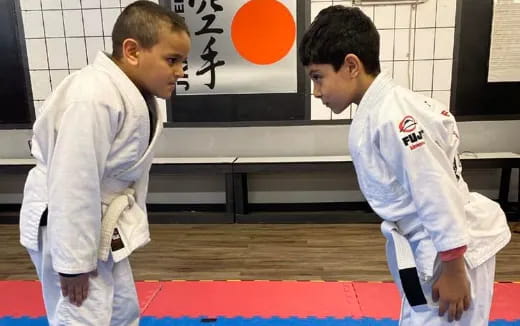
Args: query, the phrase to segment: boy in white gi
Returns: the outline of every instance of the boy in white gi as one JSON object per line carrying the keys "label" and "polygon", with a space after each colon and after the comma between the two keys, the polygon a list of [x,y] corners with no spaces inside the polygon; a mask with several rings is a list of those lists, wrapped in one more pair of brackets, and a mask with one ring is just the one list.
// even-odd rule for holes
{"label": "boy in white gi", "polygon": [[475,326],[488,325],[492,296],[496,253],[508,243],[511,235],[503,212],[498,204],[477,193],[470,193],[462,177],[458,155],[459,135],[455,120],[443,105],[433,100],[396,85],[389,77],[380,72],[379,55],[379,35],[373,23],[359,8],[335,6],[322,10],[306,32],[299,47],[300,58],[314,84],[313,95],[318,98],[334,112],[339,114],[353,102],[359,106],[350,128],[349,146],[361,190],[374,211],[384,220],[381,228],[387,240],[387,258],[390,271],[403,296],[400,325],[444,325],[452,321],[457,325]]}
{"label": "boy in white gi", "polygon": [[100,52],[92,64],[66,78],[44,103],[41,113],[33,126],[32,153],[38,164],[30,172],[26,181],[20,217],[21,242],[28,250],[42,284],[45,307],[50,325],[90,325],[94,326],[115,325],[127,326],[139,324],[139,305],[128,257],[132,251],[150,241],[145,203],[154,146],[157,142],[164,119],[157,110],[155,96],[166,99],[170,97],[178,78],[184,76],[182,62],[187,57],[191,44],[188,28],[180,16],[152,2],[138,1],[125,8],[117,20],[112,33],[113,55]]}

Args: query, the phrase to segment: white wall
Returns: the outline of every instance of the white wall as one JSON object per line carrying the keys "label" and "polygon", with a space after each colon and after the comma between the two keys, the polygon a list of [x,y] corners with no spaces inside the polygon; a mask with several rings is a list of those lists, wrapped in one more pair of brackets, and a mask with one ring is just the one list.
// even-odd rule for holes
{"label": "white wall", "polygon": [[93,61],[95,54],[100,50],[111,51],[111,31],[114,23],[122,8],[132,1],[107,0],[20,0],[25,33],[28,58],[35,107],[38,109],[43,101],[58,84],[64,78],[70,73],[80,69]]}
{"label": "white wall", "polygon": [[[120,0],[21,0],[22,11],[35,106],[39,105],[66,75],[90,63],[98,50],[111,51],[111,28],[122,7],[133,1]],[[456,0],[429,0],[416,8],[410,5],[364,6],[360,8],[373,19],[381,35],[381,61],[383,70],[392,75],[398,83],[449,104]],[[173,128],[165,130],[158,148],[158,156],[258,156],[281,155],[339,155],[347,153],[348,125],[318,125],[313,126],[216,128]],[[267,174],[250,176],[251,202],[357,201],[362,200],[354,175],[315,174]],[[223,179],[215,176],[152,177],[150,188],[150,201],[179,203],[198,202],[224,203]],[[520,121],[460,122],[462,141],[461,150],[488,152],[499,151],[520,151],[520,143],[516,140],[520,126]],[[30,130],[0,130],[0,157],[19,158],[29,157],[27,142],[30,136]],[[498,176],[496,172],[473,170],[464,173],[471,186],[493,197],[497,194]],[[0,202],[20,202],[23,185],[22,176],[0,176]],[[311,109],[313,121],[350,118],[355,112],[355,107],[339,115],[333,114],[318,101],[313,98]],[[312,19],[323,8],[333,4],[351,5],[352,1],[311,0]],[[516,195],[518,176],[515,170],[513,177],[514,183],[511,198]]]}
{"label": "white wall", "polygon": [[[100,50],[111,52],[111,31],[116,18],[122,8],[133,1],[124,0],[21,0],[22,15],[24,24],[29,65],[35,108],[39,108],[43,101],[64,77],[92,62],[96,53]],[[381,35],[381,59],[382,69],[394,77],[399,84],[435,98],[448,105],[450,96],[452,59],[455,21],[455,0],[430,0],[416,7],[411,5],[365,6],[359,7],[373,19]],[[338,115],[334,114],[318,100],[311,99],[311,119],[316,120],[326,120],[351,118],[355,112],[355,107]],[[351,5],[353,1],[311,0],[311,19],[323,8],[334,4]]]}
{"label": "white wall", "polygon": [[[436,99],[449,106],[450,97],[456,6],[456,0],[428,0],[416,7],[411,5],[362,6],[360,7],[374,22],[380,34],[381,42],[380,50],[381,68],[403,86]],[[355,113],[355,107],[338,115],[334,114],[318,100],[312,99],[311,119],[322,120],[351,118]],[[311,0],[311,18],[317,15],[320,10],[333,4],[350,6],[352,1]]]}

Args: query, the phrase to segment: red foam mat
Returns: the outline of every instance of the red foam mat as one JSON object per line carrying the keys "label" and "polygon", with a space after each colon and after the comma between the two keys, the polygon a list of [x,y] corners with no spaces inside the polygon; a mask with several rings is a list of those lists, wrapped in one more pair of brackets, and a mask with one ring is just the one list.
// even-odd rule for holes
{"label": "red foam mat", "polygon": [[396,286],[392,283],[354,282],[353,286],[355,290],[361,311],[363,316],[369,316],[377,319],[386,318],[397,319],[399,318],[401,302],[399,292]]}
{"label": "red foam mat", "polygon": [[496,283],[494,289],[493,303],[490,315],[490,320],[501,319],[510,321],[515,320],[520,320],[520,283]]}
{"label": "red foam mat", "polygon": [[6,316],[15,317],[21,317],[23,316],[35,318],[45,315],[45,311],[43,301],[40,282],[36,281],[0,281],[0,317]]}
{"label": "red foam mat", "polygon": [[163,283],[159,282],[136,282],[136,288],[139,300],[141,314],[145,311],[155,298],[161,288]]}
{"label": "red foam mat", "polygon": [[154,300],[145,311],[145,315],[159,317],[179,317],[186,316],[197,317],[201,316],[214,317],[222,316],[229,317],[252,317],[256,316],[267,317],[313,316],[318,317],[360,317],[361,315],[351,282],[347,284],[340,282],[299,282],[265,281],[227,282],[194,282],[193,281],[165,283]]}
{"label": "red foam mat", "polygon": [[[399,319],[400,301],[396,287],[391,283],[365,282],[305,282],[283,281],[181,281],[179,282],[140,282],[136,283],[142,313],[146,316],[161,317],[235,317],[331,317],[342,318],[349,317],[358,318],[362,317]],[[39,317],[45,314],[39,281],[0,281],[0,317]],[[520,283],[496,283],[491,316],[491,320],[502,319],[510,321],[520,320]]]}

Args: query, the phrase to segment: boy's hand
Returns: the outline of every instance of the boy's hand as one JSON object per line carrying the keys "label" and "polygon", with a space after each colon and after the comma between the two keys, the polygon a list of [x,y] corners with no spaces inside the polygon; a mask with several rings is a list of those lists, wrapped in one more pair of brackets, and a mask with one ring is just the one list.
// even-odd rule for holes
{"label": "boy's hand", "polygon": [[60,274],[60,281],[62,293],[64,297],[68,296],[71,303],[79,307],[82,303],[88,296],[89,282],[90,275],[94,277],[97,275],[97,270],[92,272],[79,274],[72,276],[64,276]]}
{"label": "boy's hand", "polygon": [[432,297],[435,302],[439,301],[439,316],[443,316],[448,311],[448,321],[460,320],[464,310],[468,310],[471,302],[470,291],[470,284],[467,278],[463,256],[456,259],[442,263],[441,274],[438,280],[433,284],[432,293]]}

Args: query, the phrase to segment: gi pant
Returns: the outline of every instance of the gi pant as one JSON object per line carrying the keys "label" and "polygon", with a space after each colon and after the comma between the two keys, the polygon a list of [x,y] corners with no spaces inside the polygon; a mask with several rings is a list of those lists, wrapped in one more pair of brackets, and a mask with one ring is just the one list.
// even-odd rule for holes
{"label": "gi pant", "polygon": [[387,240],[386,247],[387,260],[390,271],[400,291],[402,299],[402,305],[399,326],[435,326],[439,325],[462,326],[488,326],[493,294],[495,270],[495,256],[471,270],[466,266],[467,276],[470,283],[471,303],[469,309],[463,313],[460,321],[448,322],[448,312],[442,317],[438,317],[438,302],[432,302],[432,286],[440,276],[441,264],[434,247],[429,237],[422,226],[406,232],[406,236],[402,234],[401,230],[397,224],[385,220],[380,227]]}
{"label": "gi pant", "polygon": [[115,264],[110,255],[106,262],[98,260],[97,272],[98,276],[89,278],[89,294],[80,307],[70,303],[69,297],[62,297],[59,274],[52,269],[52,260],[49,249],[46,226],[42,226],[39,233],[39,251],[28,250],[41,282],[46,312],[50,326],[60,326],[64,325],[71,326],[137,326],[139,322],[139,305],[130,264],[127,258]]}

